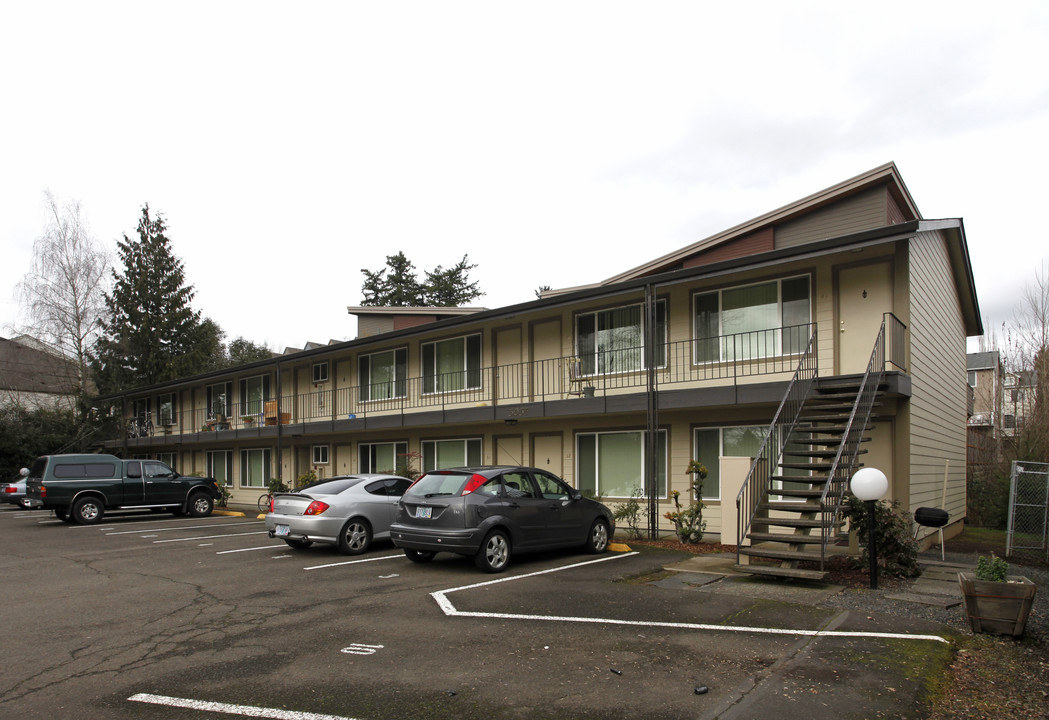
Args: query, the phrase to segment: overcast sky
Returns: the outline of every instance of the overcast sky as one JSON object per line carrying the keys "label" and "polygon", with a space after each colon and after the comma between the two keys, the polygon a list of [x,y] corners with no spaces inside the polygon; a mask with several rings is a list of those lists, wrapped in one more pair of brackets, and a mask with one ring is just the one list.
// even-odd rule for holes
{"label": "overcast sky", "polygon": [[0,324],[6,337],[19,318],[13,288],[29,269],[33,242],[46,226],[45,188],[61,202],[80,201],[93,235],[115,254],[117,239],[134,234],[143,203],[166,218],[173,247],[197,293],[194,304],[228,333],[276,348],[355,338],[356,324],[345,307],[361,303],[362,268],[380,269],[388,256],[402,250],[420,271],[453,265],[467,253],[485,295],[474,303],[492,308],[533,300],[538,286],[566,287],[598,281],[885,163],[894,160],[925,218],[964,218],[982,312],[989,328],[1007,318],[1036,266],[1049,261],[1049,237],[1039,223],[1049,192],[1049,3],[888,2],[877,3],[539,2],[34,2],[0,5]]}

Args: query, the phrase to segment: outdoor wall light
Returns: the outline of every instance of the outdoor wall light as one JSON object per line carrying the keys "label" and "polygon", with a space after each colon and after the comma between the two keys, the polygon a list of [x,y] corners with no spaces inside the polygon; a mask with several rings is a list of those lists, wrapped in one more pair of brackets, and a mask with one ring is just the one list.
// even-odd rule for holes
{"label": "outdoor wall light", "polygon": [[878,469],[871,467],[859,469],[852,477],[850,483],[850,490],[857,498],[866,503],[868,520],[868,551],[870,562],[870,589],[877,589],[877,558],[875,528],[875,503],[885,495],[888,489],[888,481],[886,475]]}

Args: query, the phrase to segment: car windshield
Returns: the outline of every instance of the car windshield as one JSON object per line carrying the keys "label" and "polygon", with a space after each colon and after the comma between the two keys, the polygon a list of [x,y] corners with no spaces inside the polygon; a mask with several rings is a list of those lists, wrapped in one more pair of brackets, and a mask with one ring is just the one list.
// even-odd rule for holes
{"label": "car windshield", "polygon": [[467,481],[473,475],[471,473],[442,471],[427,473],[415,483],[405,494],[424,497],[451,496],[460,495]]}
{"label": "car windshield", "polygon": [[350,478],[334,478],[311,483],[299,489],[297,492],[301,493],[318,494],[325,494],[329,495],[341,493],[347,489],[361,483],[364,479],[357,477]]}

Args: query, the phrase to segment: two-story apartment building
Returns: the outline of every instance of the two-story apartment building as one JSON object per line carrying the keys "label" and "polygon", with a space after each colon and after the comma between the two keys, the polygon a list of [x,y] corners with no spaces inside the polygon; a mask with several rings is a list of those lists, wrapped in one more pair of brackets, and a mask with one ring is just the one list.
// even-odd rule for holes
{"label": "two-story apartment building", "polygon": [[613,504],[640,488],[650,497],[651,525],[666,529],[672,491],[688,492],[688,461],[699,460],[710,470],[703,486],[708,532],[743,548],[772,547],[772,552],[745,551],[791,568],[822,558],[849,475],[861,464],[879,467],[890,479],[890,496],[906,509],[940,504],[945,480],[953,531],[964,520],[967,406],[966,337],[983,334],[962,221],[923,219],[894,165],[890,163],[599,283],[546,294],[540,299],[508,307],[427,316],[427,310],[353,308],[370,334],[217,373],[131,391],[116,398],[129,418],[147,411],[154,419],[154,433],[111,439],[112,451],[163,457],[185,473],[208,473],[229,483],[235,499],[252,502],[272,476],[288,481],[313,468],[321,475],[394,469],[397,457],[415,453],[419,469],[483,463],[521,463],[547,469]]}

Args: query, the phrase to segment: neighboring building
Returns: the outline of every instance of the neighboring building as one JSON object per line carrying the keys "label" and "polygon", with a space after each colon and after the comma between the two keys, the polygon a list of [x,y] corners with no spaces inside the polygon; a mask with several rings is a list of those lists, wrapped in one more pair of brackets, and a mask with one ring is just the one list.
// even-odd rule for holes
{"label": "neighboring building", "polygon": [[108,397],[131,413],[154,412],[158,433],[108,442],[113,451],[163,457],[185,472],[209,473],[229,483],[236,500],[253,502],[271,477],[290,481],[312,469],[320,475],[393,469],[398,458],[413,455],[420,469],[483,463],[523,463],[547,469],[614,504],[645,487],[662,530],[673,490],[688,492],[688,461],[700,459],[710,471],[703,486],[708,534],[752,548],[744,551],[782,563],[776,574],[801,574],[799,560],[822,561],[827,543],[835,541],[835,507],[858,463],[883,469],[890,482],[889,497],[909,509],[946,503],[954,534],[964,521],[967,414],[966,337],[983,334],[962,220],[923,220],[894,164],[890,163],[600,283],[547,293],[537,301],[417,322],[424,310],[350,308],[388,324],[351,341]]}
{"label": "neighboring building", "polygon": [[23,335],[10,339],[0,338],[0,405],[16,404],[29,408],[71,408],[75,406],[78,383],[77,363],[42,342],[28,336]]}
{"label": "neighboring building", "polygon": [[1005,373],[1004,380],[1002,432],[1007,436],[1014,436],[1018,430],[1024,427],[1028,417],[1033,414],[1036,395],[1037,375],[1035,371],[1022,371],[1017,373],[1011,372]]}
{"label": "neighboring building", "polygon": [[967,354],[967,373],[972,405],[969,412],[968,423],[968,465],[973,466],[991,464],[997,462],[1003,425],[1003,383],[1005,376],[999,351],[989,351]]}

